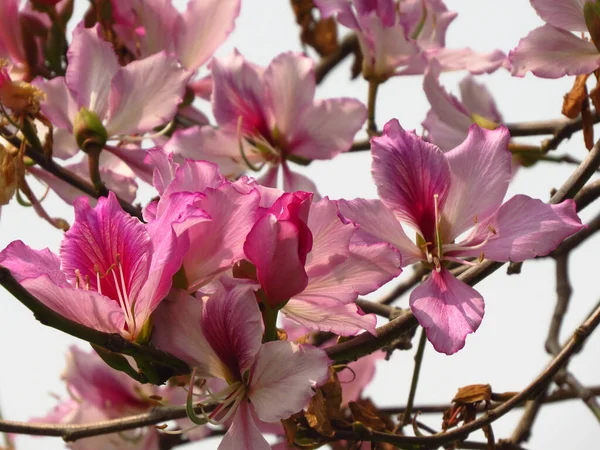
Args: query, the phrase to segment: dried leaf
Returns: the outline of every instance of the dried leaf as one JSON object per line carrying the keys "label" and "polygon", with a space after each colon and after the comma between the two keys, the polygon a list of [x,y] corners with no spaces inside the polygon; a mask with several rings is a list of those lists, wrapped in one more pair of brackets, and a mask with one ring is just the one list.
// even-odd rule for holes
{"label": "dried leaf", "polygon": [[564,98],[562,110],[562,114],[569,118],[574,119],[578,117],[582,110],[583,104],[587,97],[587,90],[586,83],[589,75],[580,75],[576,77],[574,84],[570,92],[565,95]]}
{"label": "dried leaf", "polygon": [[589,92],[589,97],[591,100],[596,112],[600,111],[600,84],[598,84]]}
{"label": "dried leaf", "polygon": [[394,426],[390,419],[380,414],[377,409],[371,401],[372,400],[360,400],[357,402],[350,402],[349,405],[354,421],[361,422],[367,427],[375,431],[389,431],[393,430]]}
{"label": "dried leaf", "polygon": [[335,433],[331,423],[332,420],[343,420],[343,414],[341,410],[342,396],[342,389],[335,371],[330,368],[330,375],[328,381],[318,389],[316,393],[313,397],[305,414],[305,417],[310,427],[314,429],[322,435],[332,437]]}
{"label": "dried leaf", "polygon": [[470,385],[460,388],[455,396],[452,400],[453,403],[462,404],[468,404],[477,403],[483,401],[487,402],[491,401],[492,392],[490,384],[473,384],[475,385]]}
{"label": "dried leaf", "polygon": [[583,103],[581,113],[582,119],[584,142],[587,149],[590,150],[593,148],[594,142],[594,121],[592,113],[589,106],[589,100],[590,99],[586,98]]}
{"label": "dried leaf", "polygon": [[313,14],[314,4],[312,0],[290,0],[296,17],[296,22],[301,28],[300,39],[303,44],[312,47],[322,56],[326,56],[336,51],[339,46],[337,32],[337,25],[334,19],[330,18],[322,20],[316,20]]}

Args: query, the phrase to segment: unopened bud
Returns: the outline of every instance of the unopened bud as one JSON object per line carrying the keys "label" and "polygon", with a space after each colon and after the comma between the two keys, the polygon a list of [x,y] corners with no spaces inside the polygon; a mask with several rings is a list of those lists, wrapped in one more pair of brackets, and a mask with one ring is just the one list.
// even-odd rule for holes
{"label": "unopened bud", "polygon": [[600,51],[600,1],[593,2],[595,3],[587,2],[584,5],[584,16],[587,27],[592,41],[598,50]]}
{"label": "unopened bud", "polygon": [[101,121],[95,113],[84,107],[76,114],[73,123],[73,133],[80,149],[87,152],[93,149],[101,149],[106,143],[108,137],[107,132]]}
{"label": "unopened bud", "polygon": [[13,81],[5,67],[0,63],[0,102],[7,108],[17,115],[36,115],[40,109],[40,101],[44,98],[44,94],[41,90],[27,82],[21,81]]}
{"label": "unopened bud", "polygon": [[6,148],[0,144],[0,205],[4,205],[8,203],[13,196],[17,187],[17,168],[15,162],[15,156]]}

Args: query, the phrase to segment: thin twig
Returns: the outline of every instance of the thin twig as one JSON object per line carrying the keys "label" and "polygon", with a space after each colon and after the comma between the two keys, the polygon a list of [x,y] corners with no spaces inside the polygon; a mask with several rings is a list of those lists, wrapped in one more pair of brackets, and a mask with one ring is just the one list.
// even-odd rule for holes
{"label": "thin twig", "polygon": [[600,197],[600,180],[596,180],[584,186],[574,198],[578,212],[580,211],[596,200]]}
{"label": "thin twig", "polygon": [[338,48],[331,54],[321,59],[315,68],[315,75],[316,83],[320,84],[329,73],[332,70],[342,61],[351,54],[358,48],[358,37],[353,33],[346,36],[341,42]]}
{"label": "thin twig", "polygon": [[426,332],[424,328],[422,328],[420,337],[416,354],[414,359],[415,363],[410,388],[409,397],[408,397],[406,409],[403,415],[401,426],[407,426],[411,421],[411,415],[417,388],[425,347],[427,340]]}
{"label": "thin twig", "polygon": [[430,274],[430,269],[419,263],[418,265],[413,266],[413,271],[411,275],[405,280],[396,287],[391,293],[384,297],[379,300],[379,303],[386,305],[393,303],[393,302],[419,283],[425,275]]}

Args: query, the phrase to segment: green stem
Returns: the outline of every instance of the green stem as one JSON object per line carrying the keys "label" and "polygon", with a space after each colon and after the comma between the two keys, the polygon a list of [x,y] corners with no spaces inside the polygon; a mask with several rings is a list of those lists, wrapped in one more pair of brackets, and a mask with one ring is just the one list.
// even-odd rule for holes
{"label": "green stem", "polygon": [[422,328],[415,359],[415,364],[406,408],[403,414],[402,427],[410,423],[412,410],[419,378],[420,370],[424,353],[425,345],[427,341],[425,329]]}
{"label": "green stem", "polygon": [[377,127],[375,121],[375,115],[376,101],[379,84],[379,80],[372,78],[368,80],[369,85],[368,92],[368,112],[367,129],[367,133],[371,136],[377,133]]}

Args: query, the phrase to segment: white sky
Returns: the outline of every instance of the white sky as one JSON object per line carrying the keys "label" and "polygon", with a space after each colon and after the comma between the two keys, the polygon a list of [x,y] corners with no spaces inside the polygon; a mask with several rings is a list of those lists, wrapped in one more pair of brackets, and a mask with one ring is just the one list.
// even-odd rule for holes
{"label": "white sky", "polygon": [[[416,404],[449,402],[459,387],[475,383],[490,383],[495,392],[519,391],[531,381],[550,359],[542,349],[555,300],[554,264],[550,259],[525,263],[522,275],[507,277],[502,269],[475,287],[486,299],[486,315],[477,333],[469,337],[465,348],[453,357],[437,354],[429,345],[426,350],[416,400]],[[50,393],[66,394],[58,376],[64,366],[65,350],[74,343],[86,349],[86,344],[36,322],[29,311],[1,289],[2,311],[0,318],[0,405],[5,419],[21,420],[44,415],[57,403]],[[529,31],[542,23],[526,0],[472,1],[446,0],[447,7],[460,13],[448,32],[447,47],[470,46],[481,52],[499,48],[507,52]],[[233,34],[216,55],[224,55],[236,48],[251,61],[265,65],[280,52],[299,49],[298,33],[288,0],[245,0]],[[507,123],[559,118],[563,95],[569,90],[573,79],[543,80],[529,76],[523,79],[512,78],[506,71],[479,77],[491,90]],[[543,408],[527,449],[597,449],[600,438],[600,426],[582,402],[573,401]],[[332,198],[377,197],[370,175],[370,158],[368,152],[358,154],[342,155],[332,162],[316,162],[304,170],[316,181],[321,194]],[[377,121],[381,127],[390,118],[398,118],[404,128],[419,128],[429,107],[421,87],[421,76],[395,78],[382,86],[378,100]],[[599,273],[594,251],[600,240],[595,238],[573,253],[571,279],[574,290],[570,309],[565,320],[563,338],[567,337],[589,312],[599,299],[600,289],[594,279]],[[0,224],[0,248],[19,238],[34,248],[48,247],[57,252],[62,233],[41,222],[32,210],[18,206],[15,201],[3,209]],[[413,352],[396,352],[390,362],[380,362],[375,380],[366,392],[381,406],[405,405],[413,366]],[[572,167],[540,163],[534,170],[520,170],[508,194],[523,193],[547,200],[551,189],[560,185],[568,176]],[[348,82],[350,61],[346,61],[318,88],[319,97],[353,96],[366,101],[367,86],[363,80]],[[584,352],[573,359],[570,368],[584,384],[600,384],[600,363],[594,350],[600,343],[599,333],[590,338]],[[60,449],[65,447],[60,439],[19,437],[17,449]],[[493,424],[496,439],[509,437],[521,413],[515,412]],[[51,214],[72,221],[72,211],[52,195],[44,204]],[[578,134],[559,153],[567,151],[577,158],[584,158],[586,152]],[[454,92],[463,74],[443,74],[442,83]],[[216,449],[218,440],[189,445],[190,449]],[[438,416],[425,421],[438,429],[442,418]],[[152,196],[151,189],[142,189],[142,200]],[[594,213],[585,210],[582,218],[589,219]],[[480,432],[469,439],[484,440]],[[88,3],[77,0],[78,8]],[[398,305],[407,306],[407,297]]]}

